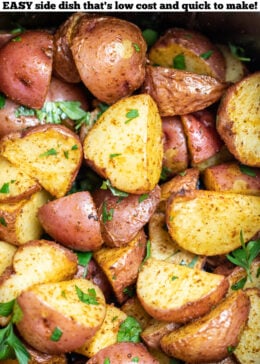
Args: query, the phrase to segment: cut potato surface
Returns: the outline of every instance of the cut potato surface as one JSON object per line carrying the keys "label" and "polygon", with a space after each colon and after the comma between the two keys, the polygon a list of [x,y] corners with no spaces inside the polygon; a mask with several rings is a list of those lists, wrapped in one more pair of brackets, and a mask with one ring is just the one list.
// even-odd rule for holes
{"label": "cut potato surface", "polygon": [[169,202],[166,213],[169,232],[175,242],[183,248],[195,254],[211,256],[226,254],[241,246],[240,237],[240,231],[242,231],[246,242],[250,240],[259,231],[260,225],[260,197],[243,195],[233,193],[201,190],[194,190],[175,197]]}
{"label": "cut potato surface", "polygon": [[220,135],[225,142],[229,150],[240,162],[253,167],[260,167],[260,114],[259,110],[260,100],[260,72],[256,72],[246,77],[239,82],[230,87],[223,98],[217,113],[217,129]]}
{"label": "cut potato surface", "polygon": [[70,188],[75,178],[81,164],[82,158],[82,147],[78,136],[63,125],[47,124],[31,128],[27,131],[8,135],[1,140],[0,145],[0,153],[16,166],[22,166],[23,171],[30,176],[35,179],[52,195],[58,198],[64,196]]}
{"label": "cut potato surface", "polygon": [[138,277],[137,284],[137,295],[141,303],[147,312],[153,317],[158,320],[180,323],[184,323],[200,316],[206,313],[223,298],[227,291],[229,285],[227,280],[224,276],[206,272],[198,269],[189,268],[189,267],[157,260],[153,258],[149,258],[143,265]]}
{"label": "cut potato surface", "polygon": [[161,348],[169,355],[190,363],[198,363],[217,362],[229,356],[229,351],[234,349],[239,342],[240,336],[248,318],[250,303],[246,294],[241,290],[235,292],[214,308],[211,312],[195,321],[181,327],[164,336],[161,340]]}
{"label": "cut potato surface", "polygon": [[3,241],[0,241],[0,275],[3,273],[6,268],[12,264],[12,260],[17,248],[13,245]]}
{"label": "cut potato surface", "polygon": [[[100,327],[105,317],[106,309],[105,299],[101,290],[89,280],[85,279],[71,279],[73,280],[52,283],[38,284],[22,292],[16,300],[21,309],[23,314],[21,320],[16,324],[19,332],[26,342],[39,351],[56,354],[73,351],[83,345],[85,341],[93,336]],[[58,340],[53,337],[58,330],[59,336]]]}
{"label": "cut potato surface", "polygon": [[140,194],[150,192],[156,185],[160,178],[163,154],[162,131],[162,122],[156,105],[152,98],[148,95],[140,94],[123,99],[109,107],[101,116],[87,135],[83,145],[85,158],[88,164],[98,173],[103,177],[109,179],[112,185],[120,190],[130,193]]}

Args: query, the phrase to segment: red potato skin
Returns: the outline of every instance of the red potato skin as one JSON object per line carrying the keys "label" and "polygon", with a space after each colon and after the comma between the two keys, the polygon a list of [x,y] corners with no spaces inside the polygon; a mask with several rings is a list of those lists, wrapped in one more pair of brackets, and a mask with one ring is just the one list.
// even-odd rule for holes
{"label": "red potato skin", "polygon": [[14,34],[10,32],[6,31],[0,31],[0,48],[1,48],[13,38],[17,36],[19,34]]}
{"label": "red potato skin", "polygon": [[162,117],[162,126],[164,137],[163,142],[164,150],[163,163],[163,167],[167,168],[167,176],[172,176],[184,170],[188,167],[188,163],[189,159],[187,146],[186,139],[181,121],[178,116],[171,117]]}
{"label": "red potato skin", "polygon": [[143,344],[139,343],[127,342],[123,342],[121,343],[117,343],[109,346],[101,350],[85,363],[88,364],[104,364],[106,358],[109,359],[111,364],[132,364],[134,358],[138,358],[138,364],[159,364],[159,361],[152,356],[148,351]]}
{"label": "red potato skin", "polygon": [[[42,122],[35,116],[28,116],[24,115],[16,116],[15,114],[20,105],[9,99],[5,99],[5,105],[0,111],[0,138],[8,134],[38,125],[44,123],[44,121]],[[79,101],[81,104],[81,108],[87,111],[88,109],[88,103],[83,89],[76,85],[66,83],[53,77],[51,81],[45,101]],[[72,124],[70,127],[74,126]]]}
{"label": "red potato skin", "polygon": [[186,136],[187,136],[189,153],[190,154],[192,163],[199,163],[204,161],[216,154],[220,150],[223,145],[223,143],[216,129],[214,115],[210,111],[206,110],[202,110],[197,112],[193,114],[183,115],[181,118],[184,128]]}
{"label": "red potato skin", "polygon": [[[114,247],[119,247],[125,245],[133,239],[136,235],[149,220],[160,201],[161,192],[160,191],[160,187],[157,185],[146,197],[142,202],[139,202],[140,195],[129,195],[120,201],[118,196],[113,196],[107,197],[99,207],[98,210],[98,215],[101,225],[101,234],[107,246]],[[104,222],[103,211],[104,205],[107,211],[113,210],[113,218],[109,221]]]}
{"label": "red potato skin", "polygon": [[75,249],[81,251],[88,251],[97,250],[103,243],[97,211],[91,195],[87,190],[82,192],[79,192],[53,200],[42,206],[38,211],[38,218],[44,229],[47,233],[60,243],[72,249]]}
{"label": "red potato skin", "polygon": [[14,101],[25,106],[38,109],[42,107],[47,94],[51,78],[52,68],[53,46],[53,36],[47,32],[43,31],[27,31],[19,36],[19,41],[13,42],[9,42],[0,49],[0,64],[1,68],[0,81],[0,89],[5,95]]}

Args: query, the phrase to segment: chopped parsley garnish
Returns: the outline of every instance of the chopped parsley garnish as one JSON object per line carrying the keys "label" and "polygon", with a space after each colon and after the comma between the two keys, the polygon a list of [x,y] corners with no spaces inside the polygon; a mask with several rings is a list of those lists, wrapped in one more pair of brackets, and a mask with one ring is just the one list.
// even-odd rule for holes
{"label": "chopped parsley garnish", "polygon": [[4,95],[5,94],[0,93],[0,109],[3,109],[5,107],[6,99]]}
{"label": "chopped parsley garnish", "polygon": [[8,194],[10,192],[10,188],[9,187],[10,183],[9,182],[5,182],[7,183],[4,183],[0,189],[0,193],[4,194]]}
{"label": "chopped parsley garnish", "polygon": [[96,297],[96,292],[94,288],[90,288],[88,289],[88,293],[84,293],[79,287],[75,285],[76,292],[78,297],[81,302],[92,305],[99,305],[99,304]]}
{"label": "chopped parsley garnish", "polygon": [[236,290],[243,289],[244,285],[245,286],[247,279],[247,277],[243,277],[243,278],[238,281],[239,282],[234,283],[231,287],[232,290]]}
{"label": "chopped parsley garnish", "polygon": [[105,201],[102,205],[102,220],[105,224],[107,221],[111,221],[113,217],[114,211],[114,209],[109,209],[111,210],[107,211],[106,203]]}
{"label": "chopped parsley garnish", "polygon": [[227,352],[230,354],[232,354],[234,352],[235,348],[234,346],[228,346],[227,348]]}
{"label": "chopped parsley garnish", "polygon": [[61,329],[57,327],[56,326],[52,333],[50,339],[51,341],[55,341],[55,342],[59,341],[63,333]]}
{"label": "chopped parsley garnish", "polygon": [[10,315],[13,311],[14,303],[15,303],[15,299],[12,300],[7,302],[0,303],[0,316],[2,316],[6,317]]}
{"label": "chopped parsley garnish", "polygon": [[137,109],[131,109],[131,110],[127,112],[125,116],[126,116],[127,120],[126,119],[125,124],[129,123],[130,122],[134,119],[139,116],[139,113]]}
{"label": "chopped parsley garnish", "polygon": [[44,157],[57,155],[58,154],[57,151],[53,148],[52,148],[47,151],[39,155],[39,157]]}
{"label": "chopped parsley garnish", "polygon": [[242,47],[234,45],[235,44],[229,43],[228,43],[230,51],[231,51],[232,55],[239,59],[240,61],[249,62],[251,61],[251,58],[245,56],[245,51]]}
{"label": "chopped parsley garnish", "polygon": [[128,195],[129,194],[116,188],[112,186],[111,182],[108,180],[104,180],[100,188],[104,190],[105,190],[109,189],[112,193],[114,196],[123,197],[127,197]]}
{"label": "chopped parsley garnish", "polygon": [[4,217],[0,217],[0,224],[6,227],[7,225],[6,221],[5,221]]}
{"label": "chopped parsley garnish", "polygon": [[88,270],[88,266],[93,254],[92,252],[83,252],[77,251],[76,254],[78,258],[78,264],[84,267],[83,278],[85,278],[87,274]]}
{"label": "chopped parsley garnish", "polygon": [[160,177],[160,180],[164,181],[168,179],[168,178],[171,174],[172,173],[171,169],[168,168],[164,166],[163,165]]}
{"label": "chopped parsley garnish", "polygon": [[12,42],[19,42],[23,39],[22,38],[21,36],[17,36],[17,37],[11,39]]}
{"label": "chopped parsley garnish", "polygon": [[158,38],[158,32],[152,29],[149,28],[145,29],[142,33],[142,34],[145,40],[148,47],[152,46],[157,40]]}
{"label": "chopped parsley garnish", "polygon": [[136,52],[140,52],[140,50],[141,50],[139,45],[136,43],[132,43],[133,46]]}
{"label": "chopped parsley garnish", "polygon": [[203,58],[205,60],[209,59],[212,55],[214,53],[212,52],[214,51],[210,50],[206,52],[205,52],[201,54],[200,53],[200,58]]}
{"label": "chopped parsley garnish", "polygon": [[187,267],[192,268],[194,268],[197,262],[199,257],[197,256],[195,256],[191,261],[191,262],[187,264]]}
{"label": "chopped parsley garnish", "polygon": [[122,153],[113,153],[109,155],[110,160],[111,159],[122,155]]}
{"label": "chopped parsley garnish", "polygon": [[172,276],[171,280],[173,281],[179,278],[176,276]]}
{"label": "chopped parsley garnish", "polygon": [[110,364],[110,359],[109,358],[105,358],[103,362],[103,364]]}
{"label": "chopped parsley garnish", "polygon": [[140,325],[139,323],[134,317],[128,316],[120,325],[119,330],[117,336],[117,342],[132,342],[136,343],[140,342],[140,334],[142,330]]}
{"label": "chopped parsley garnish", "polygon": [[139,358],[137,357],[135,357],[131,359],[131,363],[132,362],[138,363],[139,362]]}
{"label": "chopped parsley garnish", "polygon": [[242,173],[252,177],[256,177],[256,174],[254,170],[248,166],[241,164],[240,163],[239,168]]}
{"label": "chopped parsley garnish", "polygon": [[146,249],[146,253],[145,257],[142,262],[139,268],[139,270],[141,270],[143,265],[151,256],[151,243],[149,239],[147,242]]}
{"label": "chopped parsley garnish", "polygon": [[147,193],[140,195],[138,199],[139,204],[140,203],[147,199],[149,196],[149,194]]}
{"label": "chopped parsley garnish", "polygon": [[26,29],[21,26],[19,26],[17,27],[13,29],[12,29],[10,33],[12,34],[16,34],[23,33],[25,30]]}
{"label": "chopped parsley garnish", "polygon": [[179,173],[180,176],[186,176],[187,172],[185,169],[184,171],[180,172]]}
{"label": "chopped parsley garnish", "polygon": [[123,291],[123,293],[129,296],[129,297],[133,297],[134,295],[134,293],[135,291],[133,286],[129,287],[126,287]]}
{"label": "chopped parsley garnish", "polygon": [[176,55],[173,60],[173,68],[181,70],[185,70],[186,69],[185,58],[184,54],[181,53],[181,54]]}
{"label": "chopped parsley garnish", "polygon": [[69,151],[64,151],[64,155],[66,159],[69,159]]}

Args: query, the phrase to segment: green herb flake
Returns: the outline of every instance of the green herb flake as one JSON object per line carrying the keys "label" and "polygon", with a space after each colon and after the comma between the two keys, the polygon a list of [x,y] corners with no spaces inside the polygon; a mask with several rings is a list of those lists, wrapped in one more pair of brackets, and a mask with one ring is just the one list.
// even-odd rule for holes
{"label": "green herb flake", "polygon": [[149,194],[147,193],[140,195],[138,199],[139,204],[140,203],[147,199],[149,196]]}
{"label": "green herb flake", "polygon": [[256,177],[256,175],[255,171],[251,168],[245,165],[241,164],[240,163],[239,168],[242,173],[252,177]]}
{"label": "green herb flake", "polygon": [[137,362],[139,362],[139,358],[137,357],[133,357],[135,358],[132,358],[131,362],[139,363]]}
{"label": "green herb flake", "polygon": [[17,26],[19,27],[12,29],[10,33],[13,34],[17,34],[22,33],[26,30],[21,26]]}
{"label": "green herb flake", "polygon": [[72,146],[71,149],[72,150],[78,150],[78,144],[77,146],[76,144]]}
{"label": "green herb flake", "polygon": [[230,354],[232,354],[234,352],[235,348],[234,346],[228,346],[227,348],[227,352]]}
{"label": "green herb flake", "polygon": [[197,256],[195,256],[191,261],[191,262],[187,264],[187,267],[192,268],[194,268],[196,264],[198,261],[199,257]]}
{"label": "green herb flake", "polygon": [[148,240],[146,246],[146,253],[145,257],[142,262],[139,268],[139,272],[141,270],[143,265],[151,256],[151,242],[152,241]]}
{"label": "green herb flake", "polygon": [[102,219],[103,223],[105,223],[112,220],[113,219],[114,209],[110,209],[108,212],[106,205],[106,203],[105,201],[102,205]]}
{"label": "green herb flake", "polygon": [[157,41],[158,37],[158,32],[152,29],[149,28],[145,29],[142,33],[143,37],[145,40],[148,47],[150,47]]}
{"label": "green herb flake", "polygon": [[176,55],[173,60],[173,68],[181,70],[185,70],[186,69],[185,58],[184,54],[182,53],[177,55]]}
{"label": "green herb flake", "polygon": [[126,119],[125,124],[129,123],[130,122],[134,119],[138,117],[139,115],[139,111],[136,109],[131,109],[131,110],[127,112],[125,116],[126,116],[127,120]]}
{"label": "green herb flake", "polygon": [[64,151],[64,155],[66,159],[69,159],[69,151]]}
{"label": "green herb flake", "polygon": [[186,170],[179,173],[179,175],[183,177],[186,176],[187,172]]}
{"label": "green herb flake", "polygon": [[15,300],[13,308],[12,323],[17,323],[21,320],[23,316],[23,312],[20,306],[17,301],[18,300]]}
{"label": "green herb flake", "polygon": [[91,252],[83,252],[77,251],[76,254],[78,258],[78,264],[84,267],[83,278],[85,278],[87,276],[88,268],[89,263],[93,255],[93,253]]}
{"label": "green herb flake", "polygon": [[260,267],[258,267],[256,275],[256,277],[257,279],[260,275]]}
{"label": "green herb flake", "polygon": [[140,334],[142,330],[140,325],[139,323],[134,317],[128,316],[120,325],[119,330],[117,336],[117,342],[132,342],[136,343],[140,342]]}
{"label": "green herb flake", "polygon": [[75,285],[76,292],[78,297],[81,302],[91,305],[99,305],[99,304],[96,297],[96,292],[94,288],[90,288],[88,289],[88,293],[84,293],[79,287]]}
{"label": "green herb flake", "polygon": [[129,296],[129,297],[133,297],[134,295],[134,291],[135,293],[134,288],[135,287],[126,287],[125,289],[124,287],[123,293]]}
{"label": "green herb flake", "polygon": [[140,52],[140,50],[141,50],[139,45],[136,43],[132,43],[133,46],[136,52]]}
{"label": "green herb flake", "polygon": [[58,154],[57,151],[53,148],[52,148],[47,151],[39,155],[39,157],[44,157],[57,155]]}
{"label": "green herb flake", "polygon": [[6,221],[5,221],[4,217],[0,217],[0,224],[6,227],[7,225]]}
{"label": "green herb flake", "polygon": [[104,180],[106,181],[103,181],[101,186],[100,188],[104,190],[110,189],[109,190],[112,192],[113,196],[124,197],[128,197],[129,194],[116,188],[112,186],[111,182],[108,180]]}
{"label": "green herb flake", "polygon": [[110,359],[108,357],[104,359],[103,364],[110,364]]}
{"label": "green herb flake", "polygon": [[234,45],[235,44],[229,43],[228,43],[230,51],[231,51],[232,55],[241,61],[248,62],[252,61],[251,60],[251,58],[245,56],[245,51],[242,47]]}
{"label": "green herb flake", "polygon": [[260,239],[254,241],[250,241],[246,244],[245,244],[242,231],[240,231],[240,239],[241,245],[242,247],[235,250],[230,253],[231,254],[226,255],[227,259],[232,262],[232,263],[245,269],[245,270],[247,274],[247,278],[252,282],[252,278],[250,269],[253,261],[256,258],[260,251]]}
{"label": "green herb flake", "polygon": [[15,303],[15,299],[12,300],[7,302],[0,303],[0,316],[2,316],[6,317],[10,315],[13,311],[14,303]]}
{"label": "green herb flake", "polygon": [[182,364],[183,362],[175,358],[171,358],[169,364]]}
{"label": "green herb flake", "polygon": [[117,320],[118,318],[118,316],[114,316],[111,320],[111,322],[113,322]]}
{"label": "green herb flake", "polygon": [[173,281],[179,278],[178,276],[172,276],[171,279]]}
{"label": "green herb flake", "polygon": [[163,166],[162,169],[160,177],[161,180],[163,181],[167,180],[169,176],[170,176],[172,172],[171,169],[168,168]]}
{"label": "green herb flake", "polygon": [[200,58],[203,58],[204,60],[208,60],[212,55],[214,53],[213,50],[208,50],[210,51],[205,52],[201,54],[200,53]]}
{"label": "green herb flake", "polygon": [[25,116],[35,116],[36,111],[35,110],[22,105],[18,107],[15,111],[15,115],[16,117]]}
{"label": "green herb flake", "polygon": [[0,189],[0,193],[5,194],[6,194],[10,193],[9,182],[7,184],[7,182],[3,184]]}
{"label": "green herb flake", "polygon": [[109,158],[112,159],[114,158],[122,155],[122,153],[113,153],[109,155]]}
{"label": "green herb flake", "polygon": [[247,277],[243,277],[243,278],[238,281],[239,282],[234,283],[231,287],[232,290],[236,290],[243,289],[244,285],[245,286],[247,279]]}
{"label": "green herb flake", "polygon": [[59,341],[63,333],[61,329],[59,327],[55,327],[55,328],[52,333],[50,339],[51,341],[55,341],[55,342]]}
{"label": "green herb flake", "polygon": [[12,38],[11,41],[14,42],[21,42],[22,41],[22,37],[20,36],[19,36]]}
{"label": "green herb flake", "polygon": [[5,94],[0,93],[0,109],[3,109],[5,107],[6,99],[4,95]]}

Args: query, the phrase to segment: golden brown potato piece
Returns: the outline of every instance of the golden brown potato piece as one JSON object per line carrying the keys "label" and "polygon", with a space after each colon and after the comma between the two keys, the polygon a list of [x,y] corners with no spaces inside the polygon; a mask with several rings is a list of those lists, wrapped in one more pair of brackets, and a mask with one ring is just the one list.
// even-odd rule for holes
{"label": "golden brown potato piece", "polygon": [[62,246],[51,241],[43,240],[38,240],[29,242],[16,250],[11,264],[8,270],[3,273],[0,278],[0,302],[7,302],[15,298],[24,290],[37,283],[50,282],[56,282],[72,278],[77,270],[77,256],[70,250]]}
{"label": "golden brown potato piece", "polygon": [[50,283],[37,284],[22,292],[17,298],[17,302],[22,312],[21,318],[16,324],[17,329],[24,340],[37,350],[51,354],[57,354],[74,351],[95,334],[102,324],[105,317],[106,309],[105,299],[100,289],[90,281],[85,279],[72,279],[74,280]]}
{"label": "golden brown potato piece", "polygon": [[121,307],[121,310],[127,314],[127,316],[129,316],[133,317],[139,322],[140,326],[143,330],[147,327],[152,319],[152,317],[145,311],[138,298],[135,294],[134,296],[129,298]]}
{"label": "golden brown potato piece", "polygon": [[0,155],[0,171],[1,169],[0,178],[0,202],[10,203],[11,202],[17,202],[23,199],[27,198],[34,193],[41,190],[41,187],[34,178],[32,178],[24,173],[22,169],[17,167],[8,161],[7,159]]}
{"label": "golden brown potato piece", "polygon": [[250,308],[248,320],[240,338],[239,342],[234,351],[234,356],[238,359],[239,363],[243,363],[247,364],[254,363],[258,363],[259,359],[260,339],[259,335],[260,329],[260,289],[255,288],[251,288],[246,290],[245,292],[248,297],[250,301]]}
{"label": "golden brown potato piece", "polygon": [[255,234],[259,231],[260,221],[260,197],[256,196],[250,196],[226,192],[222,192],[201,190],[195,190],[186,192],[181,195],[175,196],[169,201],[166,212],[166,220],[169,232],[175,242],[181,247],[195,254],[208,256],[221,255],[228,253],[241,246],[240,235],[240,231],[242,231],[246,242],[253,238]]}
{"label": "golden brown potato piece", "polygon": [[151,257],[156,259],[173,263],[178,264],[186,265],[193,268],[202,269],[205,263],[205,257],[194,254],[187,251],[183,249],[177,244],[173,241],[166,227],[165,213],[160,211],[156,211],[152,216],[148,223],[148,227],[149,239],[151,243]]}
{"label": "golden brown potato piece", "polygon": [[149,94],[156,102],[161,116],[167,116],[182,115],[194,112],[206,108],[220,99],[226,87],[226,85],[220,81],[210,76],[197,74],[180,70],[161,67],[146,66],[146,76],[142,87],[142,91]]}
{"label": "golden brown potato piece", "polygon": [[0,277],[6,268],[12,264],[12,260],[15,253],[17,249],[14,245],[8,243],[0,240]]}
{"label": "golden brown potato piece", "polygon": [[106,315],[104,320],[99,330],[80,348],[76,350],[79,353],[91,358],[101,350],[106,347],[113,344],[117,343],[117,336],[121,323],[128,317],[122,310],[118,308],[113,305],[106,305]]}
{"label": "golden brown potato piece", "polygon": [[145,72],[146,50],[147,46],[140,29],[134,24],[125,20],[117,18],[105,16],[101,16],[91,17],[87,15],[79,19],[71,41],[71,49],[74,60],[82,81],[94,96],[105,103],[112,104],[124,97],[129,96],[140,87],[144,79]]}
{"label": "golden brown potato piece", "polygon": [[256,168],[251,168],[246,166],[242,166],[235,162],[229,162],[206,168],[203,174],[203,180],[205,187],[209,190],[220,191],[224,191],[250,195],[260,196],[260,170]]}
{"label": "golden brown potato piece", "polygon": [[240,290],[233,293],[233,295],[229,296],[213,309],[206,315],[190,323],[179,328],[164,336],[161,340],[161,347],[166,354],[191,363],[203,363],[219,361],[227,357],[239,343],[240,336],[248,318],[250,305],[249,299],[243,291]]}
{"label": "golden brown potato piece", "polygon": [[41,108],[46,97],[51,78],[52,70],[53,44],[53,38],[50,33],[43,31],[27,31],[19,35],[19,41],[10,41],[0,49],[0,64],[1,68],[0,83],[0,90],[8,97],[19,104],[34,108]]}
{"label": "golden brown potato piece", "polygon": [[108,363],[127,364],[132,364],[133,362],[137,362],[140,364],[160,364],[147,350],[144,345],[140,343],[126,342],[120,342],[122,343],[117,343],[109,346],[101,350],[94,356],[88,360],[86,364],[101,364],[105,363],[107,358]]}
{"label": "golden brown potato piece", "polygon": [[221,137],[226,144],[230,152],[243,164],[254,167],[260,167],[260,134],[259,127],[260,123],[259,108],[259,98],[260,72],[256,72],[246,77],[237,83],[228,88],[218,109],[217,116],[217,129]]}
{"label": "golden brown potato piece", "polygon": [[22,166],[24,172],[30,176],[37,179],[41,186],[45,188],[52,195],[58,198],[64,196],[69,190],[77,174],[80,167],[83,155],[81,143],[77,135],[63,125],[48,124],[37,126],[23,132],[10,134],[0,140],[0,153],[16,166]]}
{"label": "golden brown potato piece", "polygon": [[162,118],[162,125],[164,137],[164,149],[163,166],[163,170],[165,169],[166,176],[167,178],[185,170],[188,166],[189,159],[186,138],[180,118],[177,115],[172,117],[166,117]]}
{"label": "golden brown potato piece", "polygon": [[203,110],[192,114],[183,115],[181,118],[184,128],[185,134],[187,138],[187,142],[190,158],[193,165],[204,162],[219,152],[223,144],[216,129],[215,122],[215,117],[213,113],[207,110]]}
{"label": "golden brown potato piece", "polygon": [[217,47],[220,51],[224,57],[225,61],[226,68],[225,75],[225,81],[228,82],[234,83],[238,82],[244,77],[245,77],[248,72],[245,66],[241,60],[237,57],[233,55],[230,49],[230,47],[224,44],[217,44]]}
{"label": "golden brown potato piece", "polygon": [[112,185],[118,189],[127,193],[140,194],[147,193],[154,189],[159,182],[162,166],[163,153],[162,130],[162,125],[160,116],[156,105],[154,101],[149,95],[143,94],[128,97],[121,100],[109,107],[100,117],[86,136],[83,146],[85,159],[90,166],[105,179],[109,179]]}
{"label": "golden brown potato piece", "polygon": [[[160,187],[157,185],[152,191],[147,194],[141,195],[135,195],[131,194],[126,197],[122,198],[113,195],[106,197],[101,205],[98,209],[98,215],[100,222],[102,236],[106,244],[111,247],[119,247],[128,244],[136,235],[148,222],[151,216],[154,212],[160,200],[161,193],[160,192]],[[111,214],[110,218],[108,218],[109,213]]]}
{"label": "golden brown potato piece", "polygon": [[[219,50],[207,37],[200,33],[193,30],[189,30],[181,28],[171,28],[166,31],[151,48],[148,57],[152,63],[161,66],[171,68],[180,68],[190,72],[207,75],[224,80],[225,78],[225,60],[222,54]],[[182,59],[181,65],[178,61],[178,57]]]}
{"label": "golden brown potato piece", "polygon": [[75,27],[76,27],[78,22],[81,17],[86,16],[86,14],[78,12],[73,14],[63,23],[59,27],[54,34],[54,43],[53,66],[53,70],[55,75],[60,78],[67,82],[72,83],[77,83],[81,81],[80,76],[76,67],[70,48],[72,35]]}
{"label": "golden brown potato piece", "polygon": [[132,241],[127,246],[115,248],[103,247],[93,254],[94,259],[106,275],[112,287],[116,297],[119,303],[123,303],[128,297],[127,292],[127,288],[136,282],[139,267],[145,255],[146,241],[146,237],[143,230],[140,230]]}
{"label": "golden brown potato piece", "polygon": [[199,317],[207,312],[223,298],[227,291],[229,286],[228,281],[224,276],[206,272],[198,269],[158,260],[150,257],[142,266],[137,279],[137,295],[142,305],[151,316],[158,320],[179,323],[184,323]]}
{"label": "golden brown potato piece", "polygon": [[0,203],[0,239],[18,246],[24,244],[30,240],[39,239],[43,233],[43,229],[38,219],[37,214],[39,208],[49,200],[50,196],[45,190],[41,190],[24,199],[17,202],[9,203]]}
{"label": "golden brown potato piece", "polygon": [[88,251],[97,250],[103,244],[99,219],[98,219],[96,207],[90,194],[88,191],[82,191],[65,196],[48,202],[39,208],[38,213],[38,218],[44,229],[54,240],[72,249],[82,251]]}
{"label": "golden brown potato piece", "polygon": [[160,341],[163,336],[169,333],[179,327],[180,325],[176,323],[171,323],[159,321],[154,320],[154,322],[151,322],[149,326],[144,329],[141,334],[141,337],[144,342],[148,347],[149,349],[153,349],[160,350]]}

